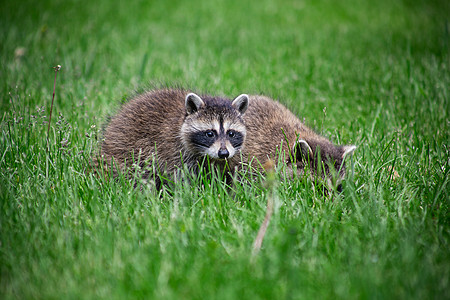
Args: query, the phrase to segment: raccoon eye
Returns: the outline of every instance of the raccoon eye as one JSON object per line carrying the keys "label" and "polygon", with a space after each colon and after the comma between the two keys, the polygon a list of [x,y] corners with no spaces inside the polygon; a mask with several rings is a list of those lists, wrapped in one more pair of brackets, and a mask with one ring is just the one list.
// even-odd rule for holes
{"label": "raccoon eye", "polygon": [[230,130],[229,132],[228,130],[228,136],[231,138],[235,137],[235,135],[236,135],[234,131]]}
{"label": "raccoon eye", "polygon": [[205,135],[210,138],[214,137],[214,132],[212,131],[206,131]]}

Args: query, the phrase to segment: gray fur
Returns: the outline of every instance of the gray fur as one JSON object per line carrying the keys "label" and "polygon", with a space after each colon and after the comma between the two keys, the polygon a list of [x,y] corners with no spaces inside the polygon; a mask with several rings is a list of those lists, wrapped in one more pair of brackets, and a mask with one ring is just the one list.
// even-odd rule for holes
{"label": "gray fur", "polygon": [[332,179],[334,170],[339,173],[338,179],[333,182],[337,185],[345,173],[345,169],[344,158],[355,150],[356,146],[339,146],[335,145],[327,139],[317,134],[312,130],[306,126],[296,116],[280,103],[264,96],[250,96],[249,106],[244,116],[244,121],[246,125],[247,136],[243,154],[243,162],[244,168],[250,161],[254,167],[262,166],[270,159],[278,163],[281,154],[288,167],[289,171],[293,172],[293,164],[297,164],[297,172],[303,173],[307,163],[314,175],[319,175],[324,178]]}

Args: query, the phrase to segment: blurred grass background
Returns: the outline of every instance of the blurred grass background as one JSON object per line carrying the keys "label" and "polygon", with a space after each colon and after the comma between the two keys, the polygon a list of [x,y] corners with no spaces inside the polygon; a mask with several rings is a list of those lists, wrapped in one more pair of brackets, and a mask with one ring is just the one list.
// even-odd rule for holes
{"label": "blurred grass background", "polygon": [[[449,236],[449,38],[449,1],[216,1],[23,1],[3,1],[0,5],[1,174],[0,247],[0,295],[4,298],[252,298],[449,298],[450,273]],[[181,186],[172,195],[156,195],[154,191],[137,191],[125,180],[117,182],[98,178],[87,172],[90,158],[96,152],[104,120],[133,92],[155,84],[180,84],[196,91],[233,97],[241,93],[263,93],[281,101],[319,132],[337,143],[359,145],[342,195],[325,196],[317,192],[306,178],[279,184],[278,191],[280,205],[270,225],[260,254],[254,263],[250,261],[251,245],[264,215],[266,190],[258,183],[236,187],[234,199],[218,182],[207,183],[204,188]],[[46,129],[53,89],[54,65],[63,65],[58,75],[50,138],[50,151],[46,151]]]}

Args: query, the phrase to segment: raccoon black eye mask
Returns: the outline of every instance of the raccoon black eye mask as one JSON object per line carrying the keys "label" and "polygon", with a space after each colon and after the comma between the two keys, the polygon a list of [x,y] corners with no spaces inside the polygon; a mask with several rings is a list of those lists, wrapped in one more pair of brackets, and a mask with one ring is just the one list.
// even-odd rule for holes
{"label": "raccoon black eye mask", "polygon": [[[218,142],[219,149],[217,155],[219,159],[224,159],[230,157],[229,145],[235,149],[239,149],[242,145],[244,140],[244,136],[239,132],[233,131],[235,130],[230,130],[225,134],[222,129],[220,135],[214,130],[203,131],[195,132],[190,135],[190,140],[192,144],[201,149],[205,149],[206,154],[210,149],[214,149],[213,145]],[[232,151],[233,155],[235,155],[236,151]],[[215,158],[214,154],[209,155]],[[227,139],[229,142],[228,144]]]}

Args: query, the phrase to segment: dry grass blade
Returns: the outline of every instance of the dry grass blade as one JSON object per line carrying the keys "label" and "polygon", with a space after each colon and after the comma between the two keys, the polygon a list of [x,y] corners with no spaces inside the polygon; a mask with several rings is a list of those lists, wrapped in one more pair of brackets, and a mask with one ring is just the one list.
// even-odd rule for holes
{"label": "dry grass blade", "polygon": [[265,236],[271,217],[273,213],[274,205],[275,182],[275,172],[274,165],[273,161],[269,160],[264,166],[267,175],[266,182],[267,187],[268,191],[266,211],[266,214],[253,244],[253,248],[252,253],[255,257],[259,252],[261,248],[263,240]]}
{"label": "dry grass blade", "polygon": [[50,113],[48,125],[47,138],[47,150],[48,152],[49,140],[49,136],[51,120],[53,107],[55,95],[56,85],[56,80],[58,71],[61,69],[61,65],[57,65],[56,67],[53,67],[55,71],[54,84],[54,86],[52,100]]}

